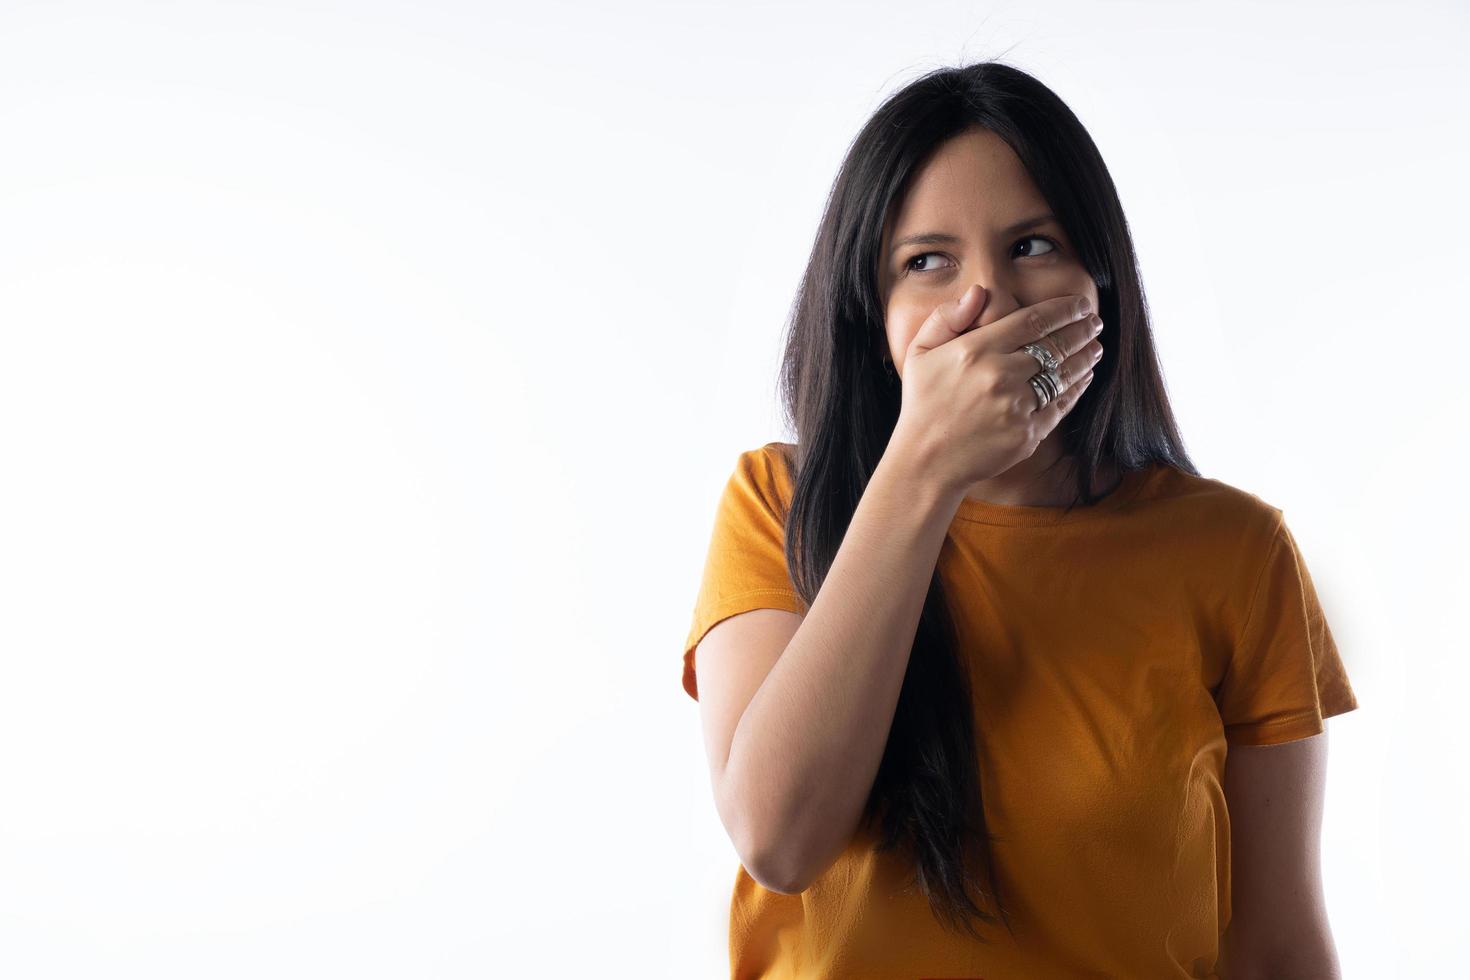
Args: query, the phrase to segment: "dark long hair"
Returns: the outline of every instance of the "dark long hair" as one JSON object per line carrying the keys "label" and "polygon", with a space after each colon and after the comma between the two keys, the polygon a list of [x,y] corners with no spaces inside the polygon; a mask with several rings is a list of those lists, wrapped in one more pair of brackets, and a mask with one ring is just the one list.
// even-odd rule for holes
{"label": "dark long hair", "polygon": [[[827,203],[789,321],[779,384],[786,422],[796,433],[796,456],[789,460],[794,491],[785,519],[785,554],[792,581],[809,604],[815,598],[898,420],[902,389],[888,380],[880,361],[887,345],[877,276],[882,228],[913,174],[938,145],[976,126],[1002,137],[1018,156],[1068,235],[1097,286],[1108,356],[1099,363],[1093,382],[1059,425],[1065,451],[1077,459],[1074,505],[1099,500],[1098,476],[1109,463],[1123,473],[1159,462],[1199,475],[1183,448],[1160,372],[1132,242],[1116,189],[1096,146],[1073,112],[1046,85],[1017,68],[991,61],[928,72],[888,98],[865,125],[846,153]],[[1008,931],[1015,932],[1001,896],[982,804],[969,666],[960,650],[936,568],[930,583],[881,763],[863,813],[864,825],[880,825],[879,850],[903,849],[937,920],[984,941],[972,920],[997,921],[969,895],[991,896]]]}

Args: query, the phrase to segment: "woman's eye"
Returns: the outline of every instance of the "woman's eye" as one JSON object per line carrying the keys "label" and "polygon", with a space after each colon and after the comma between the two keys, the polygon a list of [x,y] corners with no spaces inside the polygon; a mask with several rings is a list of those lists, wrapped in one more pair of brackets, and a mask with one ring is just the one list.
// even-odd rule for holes
{"label": "woman's eye", "polygon": [[933,252],[929,253],[922,253],[911,258],[906,265],[907,270],[920,273],[938,271],[932,268],[915,268],[914,263],[918,262],[928,257],[941,255],[941,253]]}
{"label": "woman's eye", "polygon": [[[1029,236],[1020,240],[1018,244],[1030,241],[1039,241],[1047,243],[1054,252],[1057,246],[1055,242],[1046,236]],[[1034,252],[1024,257],[1032,257],[1039,253]],[[1047,254],[1045,251],[1038,254]]]}
{"label": "woman's eye", "polygon": [[[935,267],[932,262],[927,262],[924,267],[917,267],[915,263],[924,263],[928,260],[935,257],[942,257],[942,253],[934,252],[917,254],[908,260],[905,266],[905,271],[919,273],[939,272],[942,267]],[[1047,248],[1040,251],[1032,250],[1017,257],[1039,257],[1059,250],[1057,243],[1049,237],[1037,235],[1024,238],[1018,241],[1016,245],[1021,245],[1027,242],[1041,242],[1046,244]]]}

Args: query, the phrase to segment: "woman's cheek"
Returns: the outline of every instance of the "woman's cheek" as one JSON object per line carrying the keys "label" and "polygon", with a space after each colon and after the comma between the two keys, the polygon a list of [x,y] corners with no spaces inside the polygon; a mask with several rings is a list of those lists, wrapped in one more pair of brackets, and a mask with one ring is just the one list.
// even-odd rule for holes
{"label": "woman's cheek", "polygon": [[912,314],[907,314],[897,321],[890,320],[891,327],[888,333],[892,346],[899,351],[905,351],[922,326],[925,318]]}

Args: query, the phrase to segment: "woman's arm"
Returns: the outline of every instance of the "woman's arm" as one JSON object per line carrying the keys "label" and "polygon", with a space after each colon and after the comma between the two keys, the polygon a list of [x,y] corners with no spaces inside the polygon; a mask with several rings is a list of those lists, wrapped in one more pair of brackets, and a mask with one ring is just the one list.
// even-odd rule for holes
{"label": "woman's arm", "polygon": [[765,886],[784,893],[800,892],[839,855],[855,832],[883,755],[922,609],[943,542],[961,497],[935,486],[895,442],[891,442],[864,491],[825,580],[791,638],[738,716],[726,763],[715,776],[723,814],[739,831],[748,870]]}
{"label": "woman's arm", "polygon": [[1223,980],[1339,980],[1341,974],[1325,906],[1320,869],[1320,833],[1326,775],[1327,740],[1326,731],[1315,736],[1274,745],[1228,747],[1224,781],[1231,833],[1231,920],[1222,941],[1219,971]]}

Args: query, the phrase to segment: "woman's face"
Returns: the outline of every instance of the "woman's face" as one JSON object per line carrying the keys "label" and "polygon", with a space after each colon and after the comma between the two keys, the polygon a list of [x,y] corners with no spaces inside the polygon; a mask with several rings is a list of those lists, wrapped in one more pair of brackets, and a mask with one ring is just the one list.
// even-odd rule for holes
{"label": "woman's face", "polygon": [[[1013,150],[1001,138],[986,130],[974,129],[944,143],[916,173],[901,204],[883,230],[878,287],[885,311],[885,329],[890,355],[900,376],[908,345],[926,319],[940,303],[958,299],[973,283],[980,283],[989,293],[979,319],[982,326],[1042,300],[1067,295],[1087,295],[1098,310],[1098,290],[1059,223],[1050,218],[1032,224],[1028,220],[1047,215],[1050,209]],[[941,241],[905,242],[911,235],[949,236]]]}

